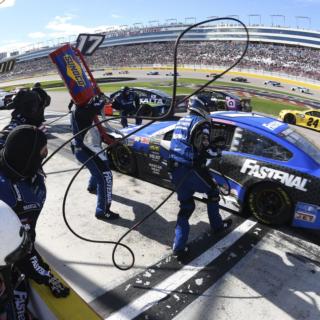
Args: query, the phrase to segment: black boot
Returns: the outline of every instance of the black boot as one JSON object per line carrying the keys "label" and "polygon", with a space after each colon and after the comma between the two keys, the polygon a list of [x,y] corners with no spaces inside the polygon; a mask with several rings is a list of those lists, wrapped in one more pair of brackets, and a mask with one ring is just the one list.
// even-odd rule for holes
{"label": "black boot", "polygon": [[96,213],[96,218],[100,220],[107,221],[118,219],[120,217],[119,214],[115,213],[110,210],[107,211],[103,214],[102,214],[97,215]]}

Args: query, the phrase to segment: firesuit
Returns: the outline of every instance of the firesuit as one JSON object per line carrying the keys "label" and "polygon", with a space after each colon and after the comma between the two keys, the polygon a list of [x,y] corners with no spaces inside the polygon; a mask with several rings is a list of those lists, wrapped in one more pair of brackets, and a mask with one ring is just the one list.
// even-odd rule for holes
{"label": "firesuit", "polygon": [[110,169],[108,160],[105,153],[101,153],[88,161],[93,155],[102,150],[98,142],[93,144],[87,142],[88,135],[94,133],[95,129],[89,131],[89,127],[93,124],[94,117],[99,113],[105,104],[105,101],[96,97],[91,103],[84,107],[74,106],[71,115],[71,122],[73,134],[75,135],[84,130],[81,134],[77,135],[73,141],[71,146],[77,160],[86,165],[91,174],[88,189],[89,193],[97,193],[97,204],[95,214],[96,218],[102,220],[110,220],[119,218],[118,214],[111,211],[110,208],[112,200],[112,189],[113,177]]}
{"label": "firesuit", "polygon": [[178,121],[175,127],[171,141],[169,158],[172,164],[172,181],[175,185],[178,199],[180,203],[180,208],[175,229],[175,235],[173,247],[174,254],[181,255],[185,253],[188,249],[187,243],[189,232],[189,219],[195,209],[195,203],[193,198],[194,192],[206,193],[208,198],[207,204],[207,208],[210,225],[213,231],[218,231],[231,224],[230,220],[223,221],[219,213],[219,191],[206,166],[207,159],[218,155],[211,141],[211,122],[206,109],[207,103],[200,98],[196,97],[189,101],[188,107],[190,114]]}
{"label": "firesuit", "polygon": [[[0,199],[10,206],[19,218],[22,224],[30,226],[30,230],[33,243],[35,242],[36,233],[35,231],[36,223],[44,203],[46,196],[46,189],[44,181],[44,174],[42,170],[41,163],[47,152],[47,140],[45,134],[34,126],[28,125],[20,125],[15,128],[8,134],[0,152]],[[69,288],[65,287],[51,272],[49,267],[44,261],[33,244],[32,249],[29,254],[15,264],[14,269],[25,275],[28,279],[32,279],[38,283],[47,285],[55,297],[66,297],[69,293]],[[25,298],[25,305],[27,304],[28,296],[27,288],[26,291],[18,295],[17,299]],[[18,305],[21,305],[21,300]]]}
{"label": "firesuit", "polygon": [[[114,109],[120,110],[121,114],[121,123],[124,128],[129,126],[128,125],[127,116],[133,114],[137,114],[140,104],[139,95],[129,89],[128,87],[124,87],[122,91],[115,97],[113,102],[112,105]],[[138,118],[136,118],[136,125],[140,125],[142,123],[142,119]]]}

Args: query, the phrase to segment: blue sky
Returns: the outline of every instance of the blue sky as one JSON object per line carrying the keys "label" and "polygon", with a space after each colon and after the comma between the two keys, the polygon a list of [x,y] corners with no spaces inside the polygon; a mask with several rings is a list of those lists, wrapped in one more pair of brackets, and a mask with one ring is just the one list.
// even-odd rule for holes
{"label": "blue sky", "polygon": [[[296,26],[296,16],[306,16],[311,18],[311,28],[319,30],[320,26],[319,14],[320,10],[320,0],[207,0],[87,0],[0,0],[0,24],[1,28],[0,51],[10,51],[14,48],[20,48],[35,43],[43,42],[48,44],[48,39],[65,37],[66,40],[70,35],[102,29],[118,25],[132,25],[138,22],[147,25],[151,20],[165,21],[172,18],[184,22],[186,17],[196,17],[198,22],[210,16],[238,15],[243,22],[248,23],[248,14],[261,14],[262,24],[271,25],[270,15],[286,15],[285,24],[294,27]],[[305,19],[299,19],[300,26],[309,28],[309,21]],[[283,18],[273,18],[274,23],[283,24]],[[251,18],[251,22],[257,22],[258,18]]]}

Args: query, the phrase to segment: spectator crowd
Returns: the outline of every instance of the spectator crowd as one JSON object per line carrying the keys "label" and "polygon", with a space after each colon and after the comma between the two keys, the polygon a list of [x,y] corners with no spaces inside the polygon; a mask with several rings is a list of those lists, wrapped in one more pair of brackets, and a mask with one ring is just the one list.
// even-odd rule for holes
{"label": "spectator crowd", "polygon": [[[264,43],[254,43],[250,43],[246,56],[237,67],[248,69],[254,69],[255,72],[275,72],[309,79],[320,80],[320,71],[319,50],[300,46],[290,46],[282,44]],[[91,68],[112,67],[135,67],[160,65],[170,66],[173,62],[174,42],[155,42],[141,44],[112,46],[99,49],[93,56],[87,59]],[[179,66],[191,65],[198,69],[204,67],[229,66],[235,62],[240,56],[246,43],[239,41],[182,41],[178,50],[178,60]],[[18,61],[13,72],[5,75],[1,75],[0,80],[10,78],[55,72],[55,67],[51,62],[47,56],[41,59],[19,62]]]}

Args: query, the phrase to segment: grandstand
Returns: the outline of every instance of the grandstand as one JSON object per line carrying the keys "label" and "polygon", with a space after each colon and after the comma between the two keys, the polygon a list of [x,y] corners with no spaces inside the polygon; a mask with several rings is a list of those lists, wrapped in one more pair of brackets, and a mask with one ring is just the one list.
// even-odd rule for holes
{"label": "grandstand", "polygon": [[[250,37],[250,46],[246,56],[238,67],[242,70],[258,73],[266,72],[278,75],[295,77],[300,80],[311,80],[316,81],[320,80],[320,63],[318,58],[320,46],[320,32],[316,31],[276,26],[271,27],[259,26],[248,26]],[[170,24],[170,25],[151,27],[133,27],[110,31],[105,33],[105,39],[100,48],[88,61],[92,68],[110,67],[151,67],[172,66],[174,41],[177,37],[187,26],[186,24]],[[237,25],[212,24],[197,28],[186,34],[179,50],[179,66],[197,69],[218,69],[230,65],[241,53],[244,47],[245,33],[242,27]],[[14,73],[2,75],[0,79],[5,77],[10,78],[55,72],[55,68],[48,58],[48,54],[60,45],[43,47],[39,49],[28,50],[16,56],[17,61]]]}

